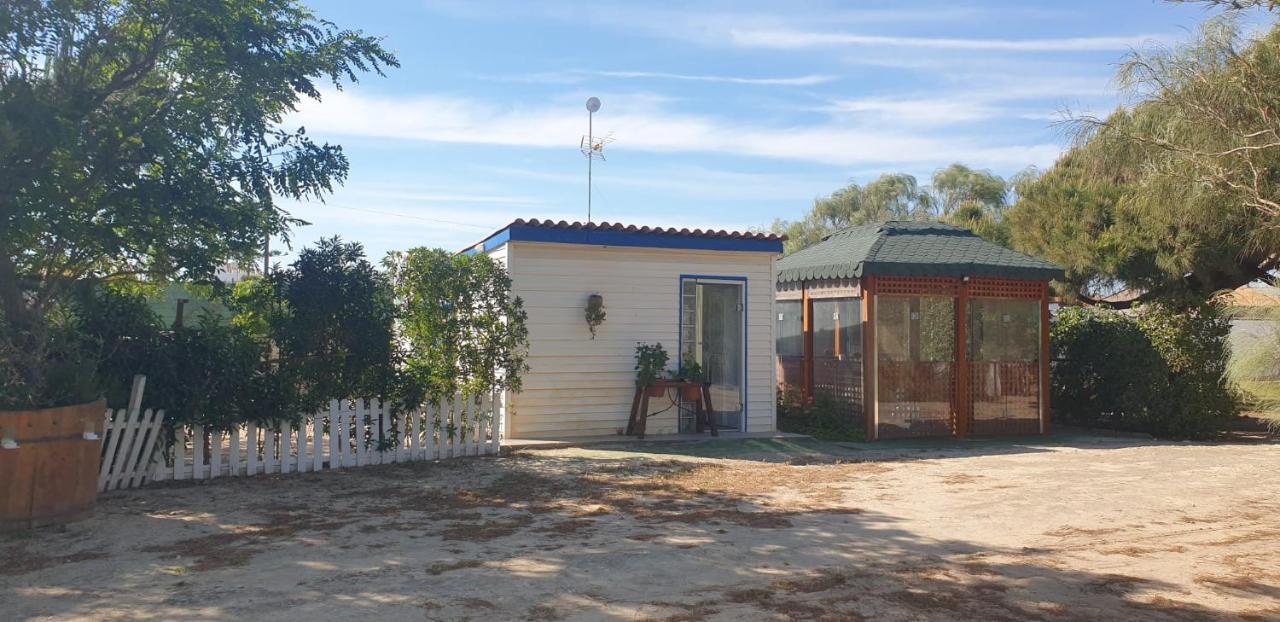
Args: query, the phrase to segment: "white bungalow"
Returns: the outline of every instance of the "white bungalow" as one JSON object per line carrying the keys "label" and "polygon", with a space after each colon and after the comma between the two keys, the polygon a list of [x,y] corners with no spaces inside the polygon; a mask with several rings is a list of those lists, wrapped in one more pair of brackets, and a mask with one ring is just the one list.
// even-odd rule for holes
{"label": "white bungalow", "polygon": [[[775,262],[781,252],[783,237],[765,233],[665,229],[614,224],[515,220],[465,251],[487,253],[505,264],[528,314],[530,370],[523,379],[523,391],[507,397],[504,437],[524,439],[555,439],[619,435],[627,425],[636,387],[635,354],[637,343],[661,343],[670,355],[672,368],[688,355],[697,360],[710,384],[717,428],[728,431],[767,432],[775,431]],[[673,396],[650,399],[648,434],[669,434],[693,431],[692,411]],[[606,317],[592,336],[584,311],[592,294],[602,296]]]}

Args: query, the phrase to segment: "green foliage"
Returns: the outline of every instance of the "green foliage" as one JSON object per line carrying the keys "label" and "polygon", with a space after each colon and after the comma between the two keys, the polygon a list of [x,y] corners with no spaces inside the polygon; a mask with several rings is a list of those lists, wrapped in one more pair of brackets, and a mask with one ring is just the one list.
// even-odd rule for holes
{"label": "green foliage", "polygon": [[779,431],[805,434],[820,440],[839,442],[865,442],[865,429],[848,411],[848,407],[835,400],[830,394],[819,392],[814,398],[814,404],[806,406],[802,405],[796,389],[788,388],[778,393],[777,417]]}
{"label": "green foliage", "polygon": [[76,331],[87,345],[86,358],[97,366],[83,376],[95,380],[109,404],[118,407],[127,403],[134,374],[147,375],[146,402],[166,409],[166,426],[201,424],[209,429],[229,430],[235,424],[247,421],[266,423],[297,419],[309,412],[301,407],[298,394],[298,379],[268,360],[268,344],[237,325],[228,324],[218,315],[207,311],[178,328],[166,329],[136,287],[100,287],[79,296],[75,308],[80,321]]}
{"label": "green foliage", "polygon": [[[39,324],[16,327],[9,324],[0,315],[0,409],[34,409],[87,402],[101,397],[97,381],[96,364],[93,354],[95,345],[80,327],[80,318],[70,306],[58,305],[47,308],[45,314],[36,320]],[[31,348],[40,354],[39,374],[31,374],[32,351],[18,348]]]}
{"label": "green foliage", "polygon": [[[242,422],[268,423],[283,419],[296,420],[308,413],[295,408],[296,394],[293,383],[277,377],[278,372],[264,360],[265,351],[261,345],[244,332],[208,313],[204,313],[193,323],[172,331],[166,345],[148,368],[147,401],[165,408],[167,426],[199,424],[214,430],[228,430]],[[282,384],[286,397],[277,396],[269,389]]]}
{"label": "green foliage", "polygon": [[302,383],[300,408],[305,412],[315,411],[332,400],[359,397],[385,397],[391,393],[395,370],[393,325],[395,310],[389,280],[366,259],[360,243],[344,243],[337,237],[320,240],[315,247],[305,248],[287,269],[274,271],[262,284],[245,286],[238,296],[236,325],[256,331],[277,349],[280,368]]}
{"label": "green foliage", "polygon": [[704,371],[694,356],[693,352],[687,352],[684,357],[678,370],[674,373],[673,378],[682,381],[700,383],[704,381]]}
{"label": "green foliage", "polygon": [[212,2],[177,0],[85,0],[76,2],[17,0],[0,4],[0,305],[9,369],[17,371],[1,400],[23,394],[22,403],[52,403],[55,384],[48,377],[66,357],[60,317],[72,292],[81,286],[142,274],[157,282],[165,279],[208,280],[225,261],[255,254],[268,234],[285,235],[294,222],[275,202],[277,195],[292,199],[321,197],[347,176],[348,163],[339,146],[312,142],[303,129],[281,126],[304,98],[319,99],[321,85],[354,82],[361,73],[398,65],[396,59],[375,39],[319,19],[295,0],[231,0]]}
{"label": "green foliage", "polygon": [[1228,365],[1228,376],[1248,393],[1249,407],[1254,410],[1272,415],[1280,425],[1280,309],[1272,307],[1264,310],[1243,308],[1234,310],[1232,316],[1264,325],[1262,332],[1242,347],[1233,350],[1231,359]]}
{"label": "green foliage", "polygon": [[603,306],[603,298],[597,295],[593,295],[588,298],[588,302],[584,310],[584,317],[589,329],[592,339],[595,340],[597,327],[605,321],[607,314]]}
{"label": "green foliage", "polygon": [[87,354],[96,364],[96,375],[103,394],[111,405],[125,405],[128,400],[134,374],[151,374],[158,368],[164,367],[167,356],[163,351],[168,345],[169,339],[160,319],[151,309],[144,289],[122,285],[113,285],[89,289],[78,296],[74,306],[76,314],[80,319],[79,330],[93,349]]}
{"label": "green foliage", "polygon": [[511,293],[511,280],[502,265],[487,255],[452,255],[440,249],[415,248],[405,252],[391,253],[384,261],[392,284],[400,329],[399,354],[404,376],[399,401],[407,407],[441,399],[458,391],[472,396],[494,390],[519,390],[526,365],[528,334],[527,317],[522,300]]}
{"label": "green foliage", "polygon": [[1116,78],[1134,103],[1102,119],[1079,118],[1077,144],[1048,174],[1018,186],[1019,201],[1010,214],[1013,246],[1067,267],[1071,295],[1095,296],[1122,284],[1146,293],[1146,297],[1190,309],[1219,291],[1270,278],[1280,258],[1280,179],[1273,172],[1280,169],[1280,92],[1272,86],[1280,81],[1280,25],[1254,38],[1244,36],[1238,24],[1230,19],[1209,20],[1194,41],[1175,49],[1133,54]]}
{"label": "green foliage", "polygon": [[669,355],[661,343],[650,344],[642,343],[637,343],[635,354],[636,361],[635,368],[637,373],[636,380],[638,386],[651,386],[665,374],[669,359]]}
{"label": "green foliage", "polygon": [[1206,305],[1191,312],[1176,312],[1161,306],[1149,305],[1132,316],[1113,311],[1075,307],[1063,309],[1052,328],[1053,357],[1052,398],[1054,418],[1066,423],[1145,432],[1160,436],[1180,438],[1202,438],[1215,436],[1239,409],[1238,396],[1226,377],[1229,324],[1216,307]]}
{"label": "green foliage", "polygon": [[788,235],[784,251],[789,254],[817,243],[830,233],[847,227],[890,220],[937,220],[969,228],[985,239],[1007,245],[1010,233],[1001,216],[1007,201],[1009,185],[1005,180],[987,171],[974,170],[958,162],[935,172],[930,186],[921,186],[914,176],[903,174],[885,174],[865,185],[851,184],[815,201],[813,209],[802,220],[791,222],[777,219],[772,226],[773,232]]}
{"label": "green foliage", "polygon": [[1146,304],[1137,309],[1136,320],[1168,367],[1174,416],[1164,424],[1164,435],[1179,437],[1205,437],[1219,432],[1228,421],[1241,413],[1241,395],[1229,379],[1230,346],[1228,338],[1231,330],[1229,317],[1218,304],[1206,303],[1190,309],[1178,309],[1158,304]]}

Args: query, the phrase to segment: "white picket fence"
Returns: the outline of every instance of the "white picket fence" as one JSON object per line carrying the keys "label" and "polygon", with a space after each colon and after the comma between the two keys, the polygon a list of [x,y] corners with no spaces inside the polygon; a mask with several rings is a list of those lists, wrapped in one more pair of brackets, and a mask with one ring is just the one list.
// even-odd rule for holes
{"label": "white picket fence", "polygon": [[131,408],[106,411],[98,485],[99,491],[138,487],[144,484],[151,472],[151,459],[161,434],[164,415],[164,410],[139,410]]}
{"label": "white picket fence", "polygon": [[[106,410],[104,420],[98,486],[99,492],[124,488],[134,488],[143,485],[152,472],[152,457],[161,437],[164,414],[163,410],[141,410],[141,402],[147,378],[142,375],[135,375],[127,409]],[[95,432],[85,431],[85,438],[90,440]]]}
{"label": "white picket fence", "polygon": [[311,416],[297,426],[286,423],[266,428],[249,423],[229,432],[207,432],[199,426],[182,428],[167,454],[154,460],[151,480],[213,479],[217,477],[308,472],[380,464],[494,454],[500,451],[502,403],[500,391],[475,398],[458,395],[453,400],[407,413],[394,414],[388,406],[376,400],[332,401],[327,412]]}

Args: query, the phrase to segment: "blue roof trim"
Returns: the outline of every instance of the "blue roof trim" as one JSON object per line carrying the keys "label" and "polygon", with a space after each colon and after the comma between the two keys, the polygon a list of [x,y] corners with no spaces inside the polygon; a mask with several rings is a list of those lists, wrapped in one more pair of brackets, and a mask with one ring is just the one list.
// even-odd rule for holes
{"label": "blue roof trim", "polygon": [[522,241],[607,246],[758,252],[781,253],[783,249],[783,241],[692,235],[675,235],[668,233],[639,232],[608,230],[594,230],[540,227],[520,224],[509,226],[462,253],[488,252],[510,241]]}
{"label": "blue roof trim", "polygon": [[462,255],[473,255],[479,252],[488,253],[500,247],[508,242],[510,238],[510,228],[505,228],[496,232],[481,242],[459,253]]}

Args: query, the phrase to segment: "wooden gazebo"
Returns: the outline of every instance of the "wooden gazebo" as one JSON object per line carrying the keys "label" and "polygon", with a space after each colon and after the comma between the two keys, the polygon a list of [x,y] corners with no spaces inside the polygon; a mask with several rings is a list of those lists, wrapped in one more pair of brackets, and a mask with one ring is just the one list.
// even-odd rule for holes
{"label": "wooden gazebo", "polygon": [[851,417],[864,420],[868,438],[1026,434],[1049,433],[1049,281],[1063,276],[1061,267],[983,240],[967,229],[941,223],[893,221],[848,228],[777,262],[778,360],[780,389],[807,401],[825,393]]}

